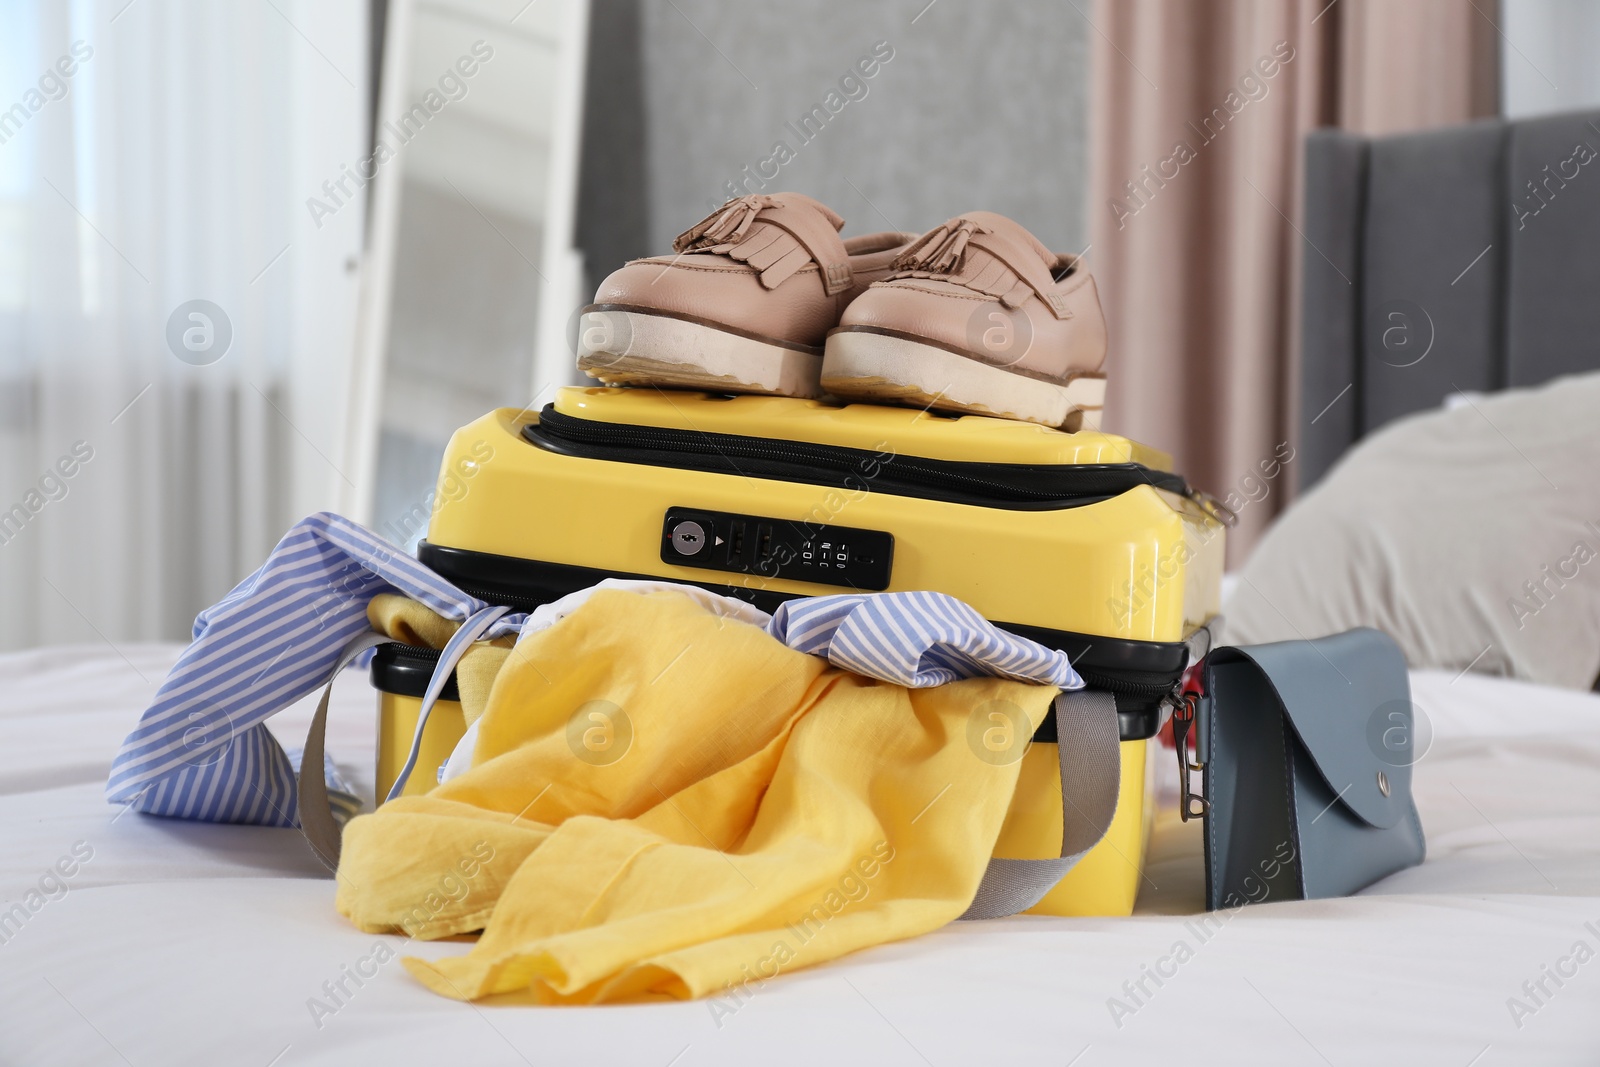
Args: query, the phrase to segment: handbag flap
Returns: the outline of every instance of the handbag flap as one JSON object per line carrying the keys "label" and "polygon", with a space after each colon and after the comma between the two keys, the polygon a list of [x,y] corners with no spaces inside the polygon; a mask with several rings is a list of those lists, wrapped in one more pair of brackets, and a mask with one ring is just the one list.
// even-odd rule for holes
{"label": "handbag flap", "polygon": [[1385,633],[1367,627],[1320,638],[1219,649],[1213,656],[1248,659],[1267,677],[1280,700],[1285,717],[1338,802],[1370,826],[1385,829],[1395,826],[1411,809],[1411,770],[1414,729],[1406,661],[1397,644]]}

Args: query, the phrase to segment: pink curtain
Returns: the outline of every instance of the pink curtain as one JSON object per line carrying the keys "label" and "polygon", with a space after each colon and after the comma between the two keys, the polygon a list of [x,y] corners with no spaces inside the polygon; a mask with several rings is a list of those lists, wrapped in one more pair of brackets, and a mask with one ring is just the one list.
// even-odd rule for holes
{"label": "pink curtain", "polygon": [[1303,137],[1326,124],[1375,135],[1464,121],[1498,111],[1497,4],[1489,0],[1098,0],[1090,14],[1094,26],[1089,259],[1105,302],[1110,336],[1107,428],[1170,451],[1191,482],[1239,505],[1240,525],[1230,536],[1230,565],[1236,565],[1285,501],[1292,485],[1298,336],[1296,287],[1306,244],[1300,231]]}

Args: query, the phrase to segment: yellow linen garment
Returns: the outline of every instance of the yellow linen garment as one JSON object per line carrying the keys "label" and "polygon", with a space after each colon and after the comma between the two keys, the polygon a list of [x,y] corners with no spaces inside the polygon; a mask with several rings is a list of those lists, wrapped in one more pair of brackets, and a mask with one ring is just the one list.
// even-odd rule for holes
{"label": "yellow linen garment", "polygon": [[468,1000],[504,993],[541,1003],[586,1003],[713,994],[869,946],[929,932],[961,915],[976,892],[1015,788],[1020,762],[998,764],[978,757],[972,726],[989,727],[998,701],[1037,728],[1057,690],[989,677],[920,690],[858,677],[788,648],[755,626],[714,616],[679,593],[602,590],[572,615],[514,648],[494,681],[470,770],[421,796],[402,797],[350,822],[345,832],[336,903],[362,930],[437,938],[482,929],[482,936],[466,954],[434,961],[406,958],[407,969],[436,993]]}

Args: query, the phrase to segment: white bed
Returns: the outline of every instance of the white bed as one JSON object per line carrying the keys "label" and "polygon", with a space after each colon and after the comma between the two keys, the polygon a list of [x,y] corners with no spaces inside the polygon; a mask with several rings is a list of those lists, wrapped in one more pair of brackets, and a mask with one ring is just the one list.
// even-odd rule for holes
{"label": "white bed", "polygon": [[[475,1007],[435,997],[390,961],[319,1025],[307,1003],[381,940],[352,930],[332,909],[333,887],[294,831],[181,823],[124,813],[101,798],[110,755],[177,654],[176,646],[54,648],[0,658],[0,913],[22,900],[61,859],[77,871],[0,944],[0,1064],[460,1064],[749,1064],[1188,1063],[1524,1065],[1600,1063],[1600,960],[1572,956],[1578,941],[1600,953],[1600,697],[1480,677],[1414,673],[1414,697],[1433,725],[1433,746],[1416,768],[1415,789],[1430,848],[1427,862],[1348,900],[1269,904],[1236,912],[1203,944],[1191,925],[1202,881],[1193,827],[1158,826],[1146,894],[1134,919],[1017,919],[963,925],[776,979],[721,1025],[705,1002],[602,1008]],[[351,671],[337,688],[328,745],[358,780],[369,781],[374,703],[363,676]],[[1123,988],[1182,941],[1194,952],[1134,1013],[1114,1021],[1110,997],[1136,1006]],[[309,709],[301,706],[273,721],[282,739],[302,736]],[[410,944],[404,952],[434,957],[464,951],[459,943]],[[1542,980],[1552,995],[1535,1004],[1522,985]],[[1577,970],[1557,988],[1543,968]],[[1536,1009],[1513,1019],[1510,997]]]}

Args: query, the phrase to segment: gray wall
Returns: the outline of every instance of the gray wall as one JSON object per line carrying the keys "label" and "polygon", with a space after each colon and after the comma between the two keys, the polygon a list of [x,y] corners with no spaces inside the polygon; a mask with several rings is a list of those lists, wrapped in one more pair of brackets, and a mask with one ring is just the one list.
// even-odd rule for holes
{"label": "gray wall", "polygon": [[[1072,5],[1048,0],[903,0],[792,0],[783,4],[706,0],[594,0],[579,229],[589,274],[596,281],[628,257],[669,252],[672,238],[730,195],[724,183],[755,173],[782,140],[794,154],[765,190],[793,189],[815,196],[846,217],[846,236],[890,228],[923,231],[962,211],[988,208],[1014,217],[1056,251],[1077,252],[1087,243],[1086,197],[1087,91],[1090,26]],[[882,40],[894,53],[847,101],[808,142],[790,126],[825,99]]]}

